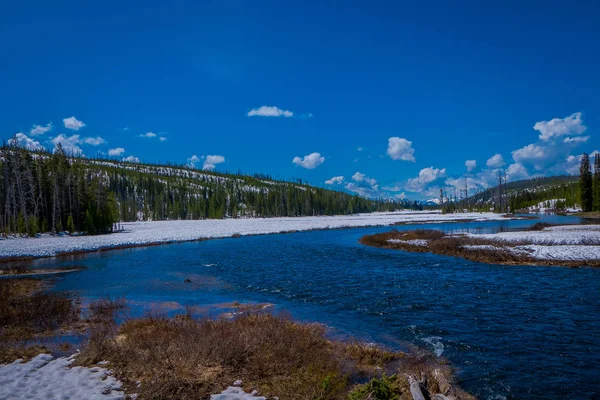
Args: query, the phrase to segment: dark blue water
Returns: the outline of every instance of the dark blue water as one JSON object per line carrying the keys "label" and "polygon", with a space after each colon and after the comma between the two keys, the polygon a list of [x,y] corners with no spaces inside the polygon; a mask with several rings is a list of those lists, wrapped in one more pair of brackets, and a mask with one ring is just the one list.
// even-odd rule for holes
{"label": "dark blue water", "polygon": [[[230,302],[273,303],[276,310],[286,310],[299,320],[322,322],[332,327],[334,335],[348,335],[402,349],[409,343],[424,347],[448,359],[457,367],[462,386],[480,398],[533,399],[588,399],[600,395],[600,269],[488,265],[449,257],[372,248],[360,245],[357,240],[364,234],[384,231],[390,228],[366,228],[248,237],[123,250],[68,259],[40,261],[45,266],[83,265],[85,270],[54,277],[57,290],[75,291],[88,299],[106,295],[127,297],[137,314],[149,309],[180,310],[185,306],[198,306],[197,310],[214,313],[227,308]],[[451,230],[486,231],[524,226],[537,221],[504,221],[470,224],[438,224],[425,226]],[[554,217],[556,221],[569,222],[574,220]],[[417,226],[405,226],[397,229],[413,229]]]}

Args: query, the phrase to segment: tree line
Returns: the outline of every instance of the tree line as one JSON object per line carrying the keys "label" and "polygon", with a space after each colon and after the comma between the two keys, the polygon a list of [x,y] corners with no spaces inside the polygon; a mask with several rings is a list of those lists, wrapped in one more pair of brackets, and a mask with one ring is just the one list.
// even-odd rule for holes
{"label": "tree line", "polygon": [[600,211],[600,154],[596,153],[594,156],[594,166],[592,171],[589,154],[583,153],[581,158],[579,184],[580,198],[581,209],[585,212]]}
{"label": "tree line", "polygon": [[78,160],[69,158],[59,144],[54,154],[44,153],[34,153],[14,145],[5,145],[0,148],[0,202],[1,206],[0,231],[5,235],[9,233],[27,234],[33,236],[40,232],[58,232],[63,231],[97,233],[109,232],[117,216],[116,200],[114,195],[106,186],[99,176],[86,169],[84,164]]}
{"label": "tree line", "polygon": [[114,223],[141,220],[211,219],[230,218],[335,215],[380,211],[392,211],[402,208],[423,209],[417,202],[362,198],[357,195],[315,187],[298,182],[275,181],[266,175],[223,174],[173,166],[123,163],[104,159],[88,159],[67,155],[60,145],[53,153],[28,150],[9,143],[0,147],[0,202],[1,206],[0,231],[5,235],[12,233],[34,235],[41,232],[85,232],[90,234],[111,232]]}

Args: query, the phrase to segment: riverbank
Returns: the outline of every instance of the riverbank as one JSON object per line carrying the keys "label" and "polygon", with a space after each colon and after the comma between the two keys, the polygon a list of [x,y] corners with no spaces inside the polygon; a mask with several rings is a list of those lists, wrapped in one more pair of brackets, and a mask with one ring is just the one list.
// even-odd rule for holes
{"label": "riverbank", "polygon": [[574,267],[588,266],[600,267],[600,225],[575,225],[541,226],[537,225],[530,230],[503,232],[492,234],[449,234],[436,230],[395,231],[364,236],[360,239],[361,243],[372,246],[414,252],[426,252],[463,258],[468,260],[487,263],[513,265],[550,265]]}
{"label": "riverbank", "polygon": [[[81,309],[81,302],[64,293],[47,294],[40,290],[40,282],[28,280],[0,280],[0,291],[6,300],[0,307],[0,356],[0,398],[47,399],[79,398],[103,400],[147,399],[154,398],[186,400],[205,398],[224,400],[278,398],[296,400],[312,398],[367,400],[378,390],[386,390],[397,398],[409,398],[417,388],[428,396],[440,393],[455,399],[472,400],[471,396],[460,389],[454,380],[452,370],[445,361],[421,350],[406,352],[393,351],[374,345],[351,340],[331,340],[328,336],[328,328],[320,324],[296,322],[286,317],[240,307],[241,312],[234,317],[196,319],[189,312],[169,317],[155,314],[140,318],[127,318],[127,303],[123,300],[100,299]],[[42,347],[35,341],[50,335],[59,337],[69,330],[85,330],[86,339],[75,354],[56,358],[48,353],[52,349]]]}
{"label": "riverbank", "polygon": [[411,212],[377,213],[339,216],[239,219],[159,221],[123,223],[123,231],[111,234],[90,236],[68,236],[42,235],[36,238],[28,238],[14,237],[0,240],[0,262],[100,251],[171,243],[253,235],[260,235],[303,231],[407,224],[447,222],[506,220],[503,214],[483,213],[443,214],[437,212]]}

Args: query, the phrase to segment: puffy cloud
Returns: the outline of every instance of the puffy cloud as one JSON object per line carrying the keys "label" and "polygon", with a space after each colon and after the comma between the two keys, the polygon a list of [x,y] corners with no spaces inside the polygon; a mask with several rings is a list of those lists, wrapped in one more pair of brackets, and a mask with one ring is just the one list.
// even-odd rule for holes
{"label": "puffy cloud", "polygon": [[412,147],[412,142],[404,138],[394,137],[390,137],[388,140],[388,144],[387,153],[393,160],[398,160],[409,161],[416,162],[414,155],[415,150]]}
{"label": "puffy cloud", "polygon": [[474,170],[476,168],[477,164],[476,160],[467,160],[465,161],[465,165],[466,167],[468,172],[470,172]]}
{"label": "puffy cloud", "polygon": [[421,192],[431,183],[437,181],[437,180],[446,176],[446,169],[444,168],[440,169],[431,167],[428,167],[421,170],[418,176],[414,178],[408,179],[407,183],[405,187],[408,190],[414,192]]}
{"label": "puffy cloud", "polygon": [[298,166],[308,169],[313,169],[319,166],[325,161],[325,157],[321,156],[319,152],[314,152],[308,155],[307,155],[302,158],[298,157],[293,158],[292,162]]}
{"label": "puffy cloud", "polygon": [[29,133],[32,136],[42,135],[51,130],[53,126],[51,122],[44,126],[40,125],[33,125],[33,126]]}
{"label": "puffy cloud", "polygon": [[549,157],[550,154],[548,149],[538,145],[532,144],[523,147],[512,152],[512,157],[517,163],[521,163],[525,162],[534,163],[542,161]]}
{"label": "puffy cloud", "polygon": [[539,137],[542,141],[547,141],[555,137],[567,135],[579,135],[586,131],[586,126],[584,126],[581,118],[582,114],[581,112],[577,112],[565,118],[555,118],[549,121],[544,121],[538,122],[534,125],[533,129],[540,132]]}
{"label": "puffy cloud", "polygon": [[83,142],[90,145],[95,146],[106,143],[106,141],[104,138],[97,136],[99,137],[88,137],[83,139]]}
{"label": "puffy cloud", "polygon": [[223,156],[219,155],[207,155],[205,158],[203,165],[203,170],[207,170],[211,171],[215,169],[216,165],[225,162],[225,158]]}
{"label": "puffy cloud", "polygon": [[527,170],[522,164],[519,163],[510,164],[506,171],[507,177],[509,181],[514,181],[527,178],[529,177],[529,174]]}
{"label": "puffy cloud", "polygon": [[153,132],[147,132],[143,134],[140,134],[140,137],[151,138],[157,137],[157,134]]}
{"label": "puffy cloud", "polygon": [[86,126],[87,125],[73,116],[68,118],[64,118],[63,121],[65,128],[77,131],[82,128]]}
{"label": "puffy cloud", "polygon": [[359,172],[357,172],[351,177],[354,182],[350,182],[346,184],[345,188],[350,191],[354,192],[362,196],[369,197],[376,197],[380,195],[379,187],[377,181],[373,178],[371,178],[364,174]]}
{"label": "puffy cloud", "polygon": [[187,165],[192,168],[196,168],[197,164],[200,162],[201,158],[196,155],[192,155],[191,157],[187,159]]}
{"label": "puffy cloud", "polygon": [[505,162],[501,154],[496,154],[486,161],[486,165],[490,168],[498,168],[504,165],[506,163]]}
{"label": "puffy cloud", "polygon": [[109,149],[108,151],[108,155],[111,156],[121,156],[125,151],[125,149],[121,147],[119,147],[117,148]]}
{"label": "puffy cloud", "polygon": [[256,116],[269,117],[291,117],[295,114],[288,110],[284,110],[279,108],[275,106],[262,106],[257,109],[253,109],[247,113],[248,117]]}
{"label": "puffy cloud", "polygon": [[335,176],[325,181],[325,184],[330,185],[343,183],[344,179],[344,176]]}
{"label": "puffy cloud", "polygon": [[578,137],[566,137],[563,141],[563,143],[571,144],[575,144],[584,143],[588,141],[590,137],[591,136],[582,136]]}
{"label": "puffy cloud", "polygon": [[159,140],[162,142],[166,141],[168,139],[166,137],[162,136],[158,138],[160,139]]}
{"label": "puffy cloud", "polygon": [[140,163],[140,159],[139,158],[132,155],[129,156],[124,158],[123,157],[122,161],[132,163]]}
{"label": "puffy cloud", "polygon": [[9,144],[15,146],[26,148],[26,149],[35,151],[44,150],[44,147],[37,141],[29,137],[25,134],[20,132],[15,134],[15,136],[9,140]]}
{"label": "puffy cloud", "polygon": [[[562,166],[564,170],[570,175],[580,175],[580,167],[582,156],[582,154],[578,155],[570,155],[566,157],[565,161]],[[600,153],[597,149],[588,155],[592,158],[591,162],[593,165],[593,158],[595,155]]]}
{"label": "puffy cloud", "polygon": [[398,194],[397,194],[393,196],[395,199],[400,200],[404,200],[406,198],[406,194],[403,192]]}
{"label": "puffy cloud", "polygon": [[78,155],[82,155],[82,150],[78,145],[82,143],[80,139],[80,135],[76,134],[72,135],[68,137],[64,134],[60,134],[51,140],[51,141],[55,146],[54,152],[60,143],[63,149],[67,154]]}

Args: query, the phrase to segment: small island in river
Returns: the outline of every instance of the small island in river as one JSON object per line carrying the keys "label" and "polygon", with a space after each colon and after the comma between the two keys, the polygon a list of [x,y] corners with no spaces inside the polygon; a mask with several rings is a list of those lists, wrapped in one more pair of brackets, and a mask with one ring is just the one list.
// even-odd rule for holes
{"label": "small island in river", "polygon": [[424,229],[404,231],[394,230],[387,232],[364,236],[360,239],[361,243],[372,246],[414,252],[426,252],[463,258],[468,260],[495,264],[518,265],[552,265],[574,267],[587,266],[600,267],[600,225],[561,225],[555,226],[539,223],[526,230],[503,232],[491,234],[475,234],[469,233],[449,234],[439,230]]}

